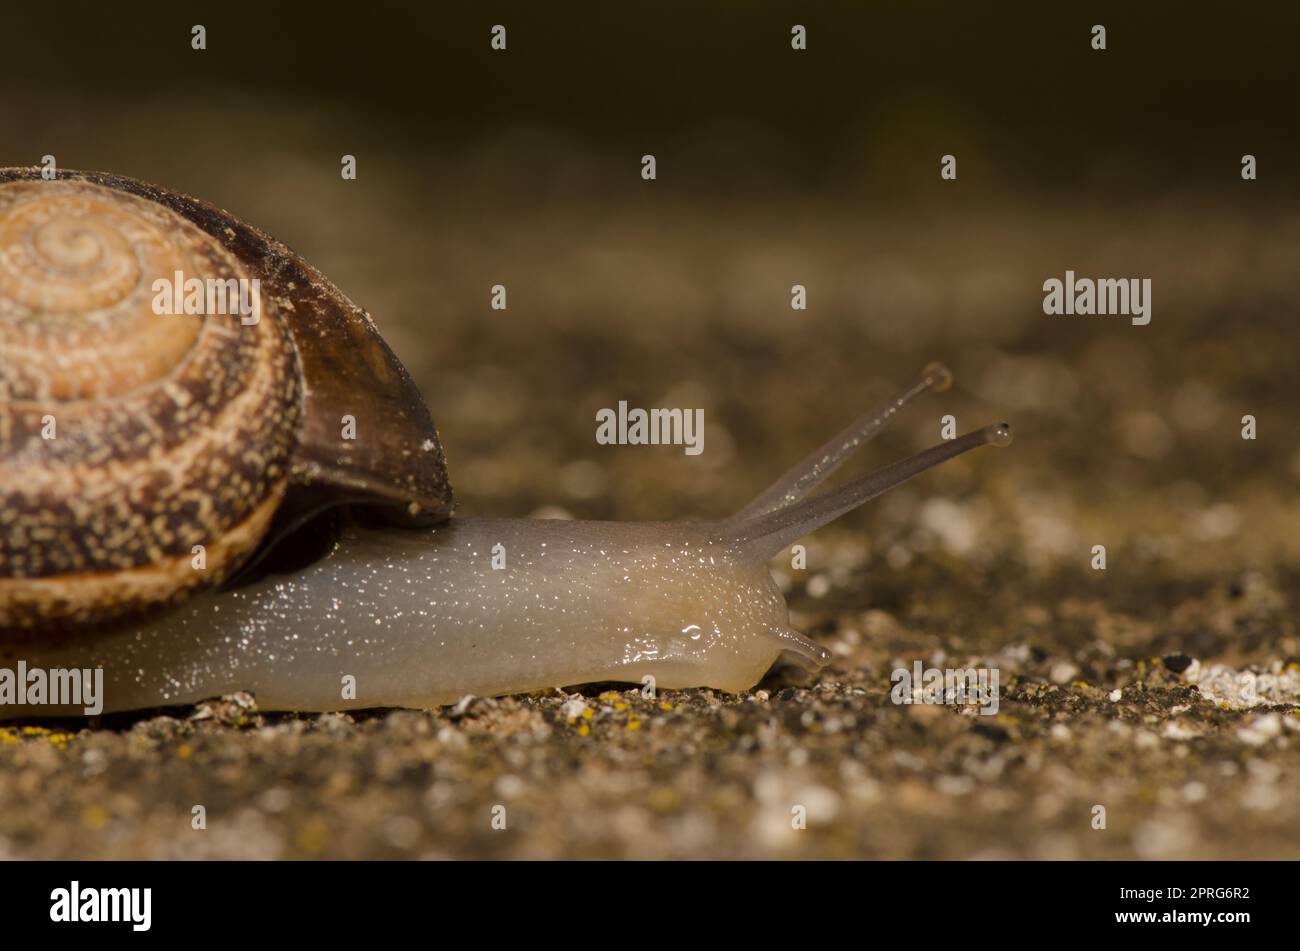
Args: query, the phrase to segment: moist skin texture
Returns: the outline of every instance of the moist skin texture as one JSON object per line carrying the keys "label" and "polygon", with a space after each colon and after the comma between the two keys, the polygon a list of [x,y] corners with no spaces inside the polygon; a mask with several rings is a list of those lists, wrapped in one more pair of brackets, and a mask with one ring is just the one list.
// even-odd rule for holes
{"label": "moist skin texture", "polygon": [[[423,531],[350,527],[327,557],[290,575],[273,575],[238,590],[201,595],[159,617],[128,623],[74,641],[13,643],[0,650],[4,666],[104,668],[104,712],[188,703],[237,691],[252,692],[263,709],[326,710],[389,706],[426,707],[451,703],[468,694],[492,696],[600,681],[640,682],[649,674],[660,688],[706,686],[735,692],[753,686],[782,654],[810,668],[826,663],[827,652],[788,627],[788,610],[763,561],[733,543],[719,526],[687,523],[642,523],[468,518]],[[9,715],[51,715],[54,707],[9,707]],[[355,698],[344,694],[346,677],[355,677]]]}

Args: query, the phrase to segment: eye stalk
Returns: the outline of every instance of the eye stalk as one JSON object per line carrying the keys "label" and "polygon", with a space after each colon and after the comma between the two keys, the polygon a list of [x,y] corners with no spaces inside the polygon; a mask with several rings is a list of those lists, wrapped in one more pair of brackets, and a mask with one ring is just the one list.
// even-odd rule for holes
{"label": "eye stalk", "polygon": [[950,389],[953,382],[953,375],[946,365],[938,362],[932,362],[923,369],[922,374],[923,381],[933,392],[940,393],[945,392]]}
{"label": "eye stalk", "polygon": [[984,431],[988,433],[988,443],[1000,448],[1004,448],[1011,445],[1013,438],[1010,424],[1005,421],[986,427]]}
{"label": "eye stalk", "polygon": [[991,445],[1001,448],[1011,445],[1012,434],[1009,422],[996,423],[944,442],[810,500],[802,497],[832,473],[843,461],[884,426],[902,408],[926,390],[944,391],[952,384],[952,375],[944,365],[933,362],[923,370],[919,381],[889,403],[860,418],[786,474],[738,514],[722,524],[733,533],[732,541],[742,550],[764,561],[793,541],[925,471],[978,447]]}
{"label": "eye stalk", "polygon": [[846,459],[859,450],[876,435],[906,406],[927,391],[944,392],[951,387],[953,380],[952,372],[943,363],[933,362],[925,367],[916,383],[894,398],[878,406],[858,418],[791,469],[729,520],[729,524],[737,524],[777,511],[798,501],[835,472]]}

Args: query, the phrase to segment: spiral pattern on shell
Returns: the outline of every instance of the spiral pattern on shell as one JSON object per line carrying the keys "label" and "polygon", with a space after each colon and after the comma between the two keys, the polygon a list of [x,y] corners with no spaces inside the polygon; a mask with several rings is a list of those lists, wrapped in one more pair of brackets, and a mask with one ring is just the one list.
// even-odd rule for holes
{"label": "spiral pattern on shell", "polygon": [[0,183],[0,630],[97,620],[166,601],[221,579],[258,544],[285,491],[303,392],[297,356],[272,293],[265,293],[259,321],[245,325],[237,315],[157,314],[155,280],[239,281],[257,277],[208,234],[160,203],[90,182],[21,180]]}

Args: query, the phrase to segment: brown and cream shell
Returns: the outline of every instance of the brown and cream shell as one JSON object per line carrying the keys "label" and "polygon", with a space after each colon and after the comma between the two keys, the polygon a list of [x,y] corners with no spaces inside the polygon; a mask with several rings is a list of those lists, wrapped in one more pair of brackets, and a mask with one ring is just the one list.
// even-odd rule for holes
{"label": "brown and cream shell", "polygon": [[[288,248],[209,204],[110,174],[63,172],[47,181],[37,169],[0,169],[0,629],[42,629],[103,620],[171,601],[228,578],[270,536],[331,503],[382,503],[406,518],[437,520],[450,514],[452,500],[438,434],[418,391],[367,315]],[[227,314],[159,314],[154,281],[179,274],[220,281],[260,281],[260,308],[254,321]],[[356,420],[357,439],[342,438],[344,416]]]}

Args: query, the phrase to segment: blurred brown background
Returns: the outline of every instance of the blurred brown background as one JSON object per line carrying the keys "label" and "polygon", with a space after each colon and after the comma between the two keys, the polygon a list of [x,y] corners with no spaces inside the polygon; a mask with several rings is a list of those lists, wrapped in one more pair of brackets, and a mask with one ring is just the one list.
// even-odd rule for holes
{"label": "blurred brown background", "polygon": [[[90,3],[16,9],[0,42],[4,162],[33,165],[50,152],[66,167],[117,171],[207,198],[284,239],[372,312],[421,383],[444,431],[462,500],[477,512],[557,500],[587,515],[706,516],[738,504],[825,430],[935,357],[957,370],[959,387],[906,441],[928,443],[941,413],[956,409],[963,428],[1003,415],[1018,426],[1015,466],[1047,489],[1065,467],[1095,502],[1126,499],[1191,472],[1215,495],[1289,476],[1295,417],[1282,380],[1292,357],[1299,174],[1289,42],[1299,18],[1281,4],[1244,17],[1192,18],[1173,3],[1107,8],[1092,4],[909,5],[736,3],[664,6],[632,15],[609,5],[499,5],[490,12],[377,2],[351,14],[291,5],[139,3],[111,11]],[[711,442],[704,456],[594,446],[593,411],[625,397],[635,405],[706,404]],[[1041,313],[1041,282],[1070,268],[1082,276],[1151,276],[1156,316],[1145,329],[1114,319],[1049,320]],[[587,459],[609,476],[596,495],[545,482],[565,461]],[[1261,417],[1261,440],[1242,446],[1236,420],[1247,411]],[[492,53],[487,36],[494,22],[508,25],[509,51]],[[793,53],[788,30],[795,21],[809,27],[810,50]],[[489,286],[508,285],[508,312],[487,308]],[[789,310],[790,284],[809,287],[809,311]],[[660,180],[640,181],[639,156],[656,154]],[[959,181],[939,181],[939,156],[957,156]],[[1260,180],[1240,181],[1242,153],[1259,157]],[[1088,48],[1092,23],[1108,25],[1108,50]],[[358,156],[359,180],[340,179],[339,157]],[[208,50],[190,49],[191,24],[207,26]],[[664,504],[643,501],[651,484],[673,496]],[[495,452],[524,464],[499,472]]]}

